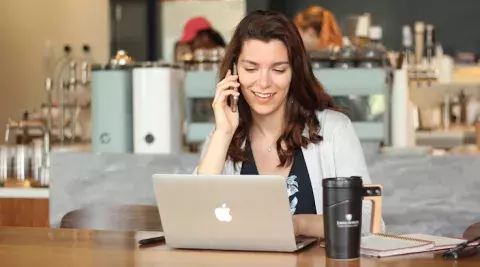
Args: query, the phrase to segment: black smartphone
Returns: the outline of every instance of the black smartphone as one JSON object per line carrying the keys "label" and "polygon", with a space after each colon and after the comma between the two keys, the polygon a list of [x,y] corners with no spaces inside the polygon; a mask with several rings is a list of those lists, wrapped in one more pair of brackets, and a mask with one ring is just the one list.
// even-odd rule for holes
{"label": "black smartphone", "polygon": [[140,240],[138,243],[143,246],[148,245],[159,244],[157,243],[165,242],[165,236],[160,236],[158,237],[148,238]]}
{"label": "black smartphone", "polygon": [[[237,112],[238,108],[238,96],[231,96],[230,103],[230,107],[231,105],[232,112]],[[232,65],[231,71],[232,75],[236,75],[238,74],[236,65],[234,62]]]}

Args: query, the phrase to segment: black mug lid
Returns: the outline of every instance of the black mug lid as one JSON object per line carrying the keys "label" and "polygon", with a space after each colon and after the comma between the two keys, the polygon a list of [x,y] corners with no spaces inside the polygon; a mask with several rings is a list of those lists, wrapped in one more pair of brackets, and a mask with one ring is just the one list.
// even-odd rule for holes
{"label": "black mug lid", "polygon": [[359,187],[363,187],[363,181],[360,176],[353,176],[349,177],[339,177],[327,178],[323,179],[322,183],[323,187],[330,188],[348,188]]}

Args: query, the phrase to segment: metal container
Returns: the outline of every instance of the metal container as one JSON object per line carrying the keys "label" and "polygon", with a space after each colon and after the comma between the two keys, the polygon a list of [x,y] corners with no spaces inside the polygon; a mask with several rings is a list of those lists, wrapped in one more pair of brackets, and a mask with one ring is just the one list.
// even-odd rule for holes
{"label": "metal container", "polygon": [[180,67],[174,65],[158,63],[150,63],[133,69],[133,79],[134,141],[134,153],[141,153],[177,154],[181,152],[182,143],[182,109],[183,71]]}
{"label": "metal container", "polygon": [[109,64],[92,66],[92,148],[93,152],[97,152],[128,153],[133,151],[132,126],[132,121],[133,117],[132,110],[132,69],[135,65],[126,58],[117,55]]}
{"label": "metal container", "polygon": [[0,146],[0,182],[4,181],[10,178],[11,162],[11,158],[10,151],[8,146]]}
{"label": "metal container", "polygon": [[33,143],[30,161],[31,163],[31,168],[30,173],[31,171],[31,177],[34,181],[38,181],[40,180],[40,176],[39,172],[40,170],[44,165],[44,161],[46,160],[43,149],[43,144],[38,142],[34,142],[36,143]]}
{"label": "metal container", "polygon": [[50,176],[50,168],[48,167],[40,167],[38,171],[38,179],[36,180],[39,186],[44,187],[49,186]]}
{"label": "metal container", "polygon": [[30,165],[31,151],[28,146],[24,145],[18,145],[14,147],[15,154],[13,160],[13,167],[14,165],[13,173],[13,178],[19,181],[24,181],[28,178],[30,178]]}
{"label": "metal container", "polygon": [[210,70],[210,64],[206,61],[208,61],[208,51],[207,49],[199,48],[194,51],[194,59],[195,65],[194,69],[199,71]]}
{"label": "metal container", "polygon": [[339,50],[336,55],[336,60],[334,64],[334,68],[338,68],[345,69],[355,68],[355,61],[357,53],[357,51],[356,47],[348,45],[346,45]]}

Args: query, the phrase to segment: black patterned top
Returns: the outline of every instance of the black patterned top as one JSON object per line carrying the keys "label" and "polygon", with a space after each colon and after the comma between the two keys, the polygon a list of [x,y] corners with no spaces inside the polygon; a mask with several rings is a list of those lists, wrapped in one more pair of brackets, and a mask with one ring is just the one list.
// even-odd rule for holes
{"label": "black patterned top", "polygon": [[[298,148],[295,152],[293,163],[288,178],[286,179],[288,196],[290,201],[290,208],[292,215],[297,214],[317,214],[316,209],[313,191],[308,171],[301,148]],[[245,175],[259,175],[248,138],[245,145],[247,153],[248,161],[243,162],[240,174]]]}

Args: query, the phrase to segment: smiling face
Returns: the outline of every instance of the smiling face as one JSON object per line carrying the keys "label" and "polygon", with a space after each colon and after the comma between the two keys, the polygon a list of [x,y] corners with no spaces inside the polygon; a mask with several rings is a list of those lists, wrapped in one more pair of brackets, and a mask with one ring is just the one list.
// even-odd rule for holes
{"label": "smiling face", "polygon": [[284,108],[289,90],[292,76],[292,71],[290,65],[287,48],[280,40],[272,40],[268,42],[257,40],[248,40],[243,43],[237,66],[239,79],[241,86],[241,92],[250,107],[252,114],[264,116],[272,114]]}

